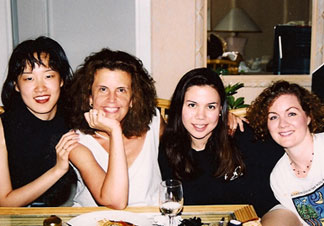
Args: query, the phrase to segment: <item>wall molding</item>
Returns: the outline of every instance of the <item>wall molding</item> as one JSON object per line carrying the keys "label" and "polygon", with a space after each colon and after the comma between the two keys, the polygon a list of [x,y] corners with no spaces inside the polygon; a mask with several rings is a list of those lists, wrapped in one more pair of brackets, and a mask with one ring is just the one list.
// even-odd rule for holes
{"label": "wall molding", "polygon": [[1,85],[4,80],[6,76],[7,67],[9,59],[10,56],[13,48],[12,41],[12,37],[11,16],[11,9],[10,0],[4,0],[0,1],[0,54],[0,79]]}
{"label": "wall molding", "polygon": [[145,67],[148,71],[150,73],[152,72],[151,65],[151,19],[152,21],[151,14],[151,0],[136,0],[135,3],[135,21],[136,19],[135,25],[136,29],[135,33],[136,41],[136,56],[140,59],[141,59]]}
{"label": "wall molding", "polygon": [[273,83],[274,82],[280,80],[285,80],[291,82],[296,83],[306,88],[310,88],[311,86],[311,76],[307,75],[286,75],[288,76],[283,75],[277,76],[279,75],[266,75],[262,76],[248,75],[226,75],[221,77],[225,85],[232,84],[232,85],[238,82],[240,82],[244,83],[244,87],[255,88],[263,88],[267,87]]}
{"label": "wall molding", "polygon": [[207,0],[196,0],[195,5],[195,66],[197,67],[201,67],[206,66],[207,50]]}

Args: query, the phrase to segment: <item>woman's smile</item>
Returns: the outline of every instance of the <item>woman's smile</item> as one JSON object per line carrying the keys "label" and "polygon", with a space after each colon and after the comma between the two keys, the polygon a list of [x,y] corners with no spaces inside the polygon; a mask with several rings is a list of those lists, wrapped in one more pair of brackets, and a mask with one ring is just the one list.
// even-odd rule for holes
{"label": "woman's smile", "polygon": [[193,86],[187,89],[185,96],[183,105],[182,110],[182,121],[184,126],[190,135],[193,143],[197,143],[197,146],[204,146],[211,135],[216,126],[217,126],[221,109],[220,102],[220,97],[216,89],[212,87],[207,85],[201,86]]}
{"label": "woman's smile", "polygon": [[201,132],[202,132],[206,129],[208,124],[192,124],[193,126],[196,130],[196,131]]}
{"label": "woman's smile", "polygon": [[34,98],[36,102],[40,104],[47,103],[50,99],[50,95],[41,95],[43,96],[38,96]]}

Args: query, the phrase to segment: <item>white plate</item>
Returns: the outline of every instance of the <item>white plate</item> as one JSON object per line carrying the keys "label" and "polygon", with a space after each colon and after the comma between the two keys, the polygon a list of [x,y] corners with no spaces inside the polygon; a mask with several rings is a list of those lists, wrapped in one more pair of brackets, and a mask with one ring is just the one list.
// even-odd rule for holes
{"label": "white plate", "polygon": [[73,226],[97,226],[99,220],[107,219],[108,220],[117,220],[124,221],[140,226],[150,226],[152,225],[148,218],[144,215],[138,214],[140,213],[135,213],[124,211],[119,211],[115,210],[117,211],[99,211],[82,214],[69,220],[68,223],[72,225]]}

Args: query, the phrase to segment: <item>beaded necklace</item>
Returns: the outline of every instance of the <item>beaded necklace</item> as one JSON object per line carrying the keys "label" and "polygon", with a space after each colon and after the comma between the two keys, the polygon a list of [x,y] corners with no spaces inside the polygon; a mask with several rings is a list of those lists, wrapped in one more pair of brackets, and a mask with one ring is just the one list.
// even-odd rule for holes
{"label": "beaded necklace", "polygon": [[310,160],[309,159],[309,163],[306,167],[306,169],[302,170],[297,170],[295,166],[294,168],[295,164],[293,161],[290,161],[290,166],[291,166],[293,171],[297,173],[297,175],[300,175],[300,173],[306,174],[310,168],[311,165],[313,160],[314,154],[314,152],[312,152],[312,156]]}

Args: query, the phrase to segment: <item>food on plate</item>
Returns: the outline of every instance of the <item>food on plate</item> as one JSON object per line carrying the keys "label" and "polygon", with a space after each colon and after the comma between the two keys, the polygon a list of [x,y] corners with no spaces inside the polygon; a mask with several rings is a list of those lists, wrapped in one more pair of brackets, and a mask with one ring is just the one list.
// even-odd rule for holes
{"label": "food on plate", "polygon": [[98,226],[137,226],[133,224],[128,222],[122,221],[116,221],[103,219],[103,220],[98,221]]}
{"label": "food on plate", "polygon": [[179,225],[182,226],[200,226],[202,225],[201,218],[194,217],[192,218],[182,220],[181,224]]}

